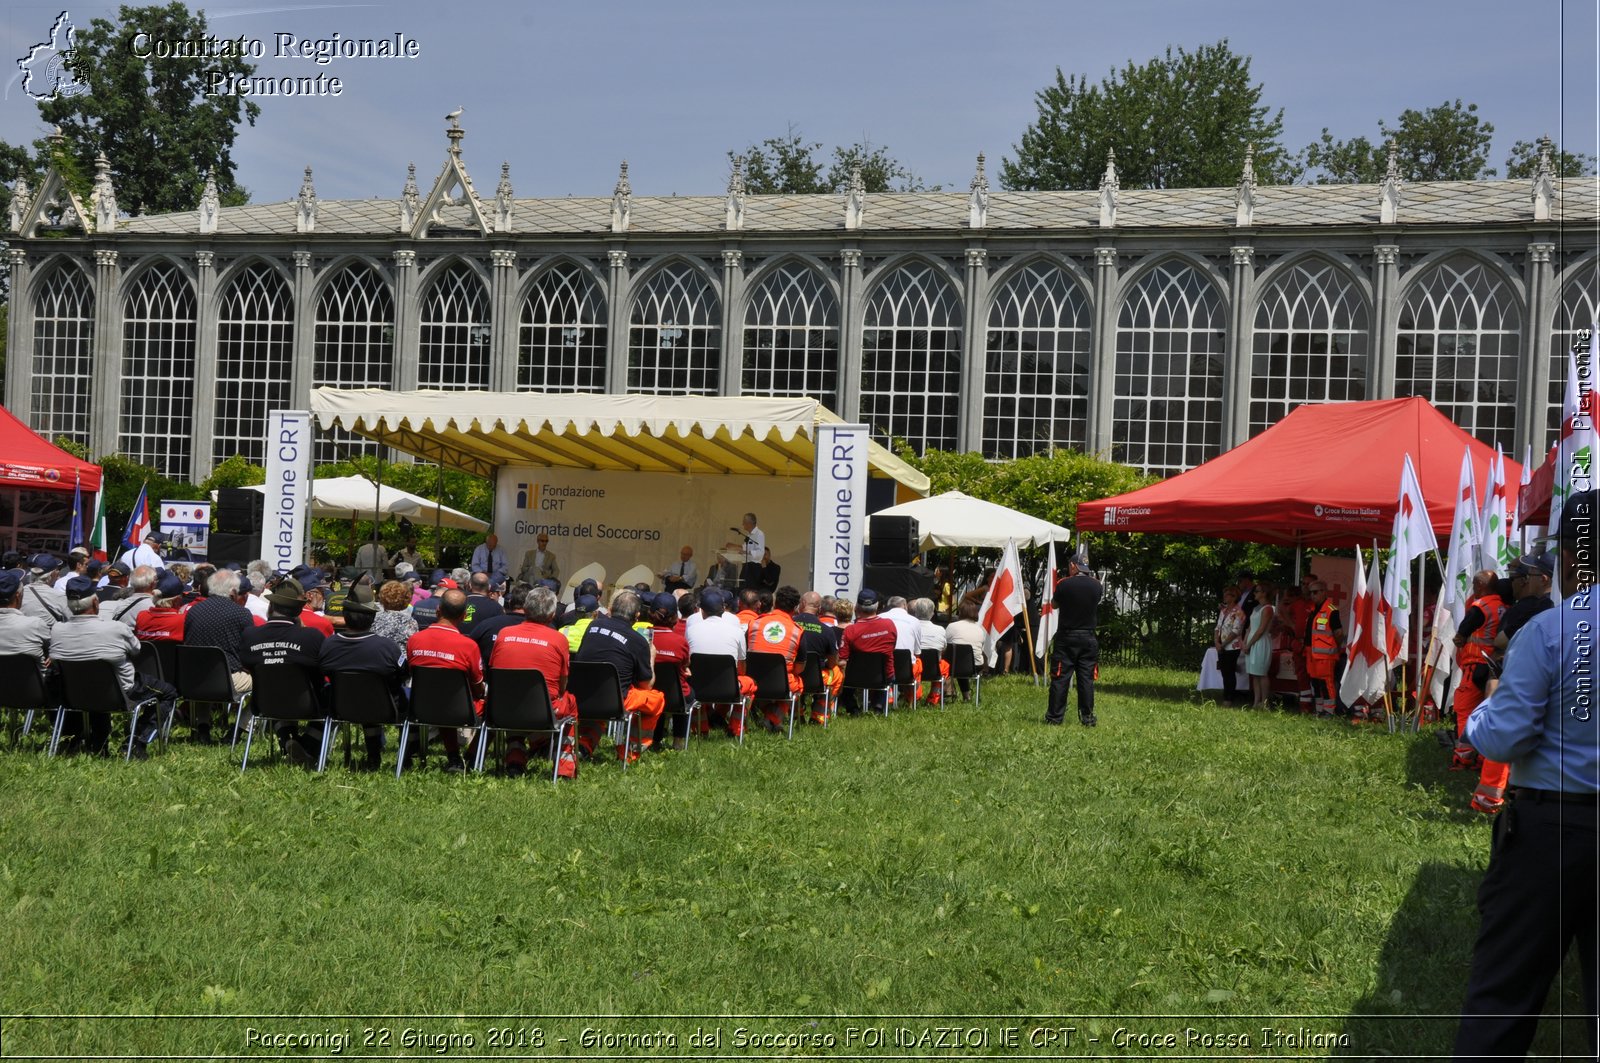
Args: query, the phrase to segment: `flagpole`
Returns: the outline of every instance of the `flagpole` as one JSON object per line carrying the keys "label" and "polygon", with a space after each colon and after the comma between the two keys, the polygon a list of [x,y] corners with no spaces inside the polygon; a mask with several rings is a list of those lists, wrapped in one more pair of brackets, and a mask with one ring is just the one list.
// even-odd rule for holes
{"label": "flagpole", "polygon": [[1039,674],[1038,663],[1035,653],[1035,648],[1029,616],[1029,610],[1025,600],[1022,612],[1031,675],[1035,686],[1038,686]]}
{"label": "flagpole", "polygon": [[[1412,623],[1416,633],[1413,642],[1416,659],[1414,680],[1417,684],[1410,729],[1414,732],[1420,730],[1420,723],[1422,691],[1421,687],[1422,657],[1421,634],[1423,608],[1413,609]],[[1423,588],[1424,561],[1423,554],[1418,554],[1415,560],[1415,590],[1413,600],[1422,594]]]}

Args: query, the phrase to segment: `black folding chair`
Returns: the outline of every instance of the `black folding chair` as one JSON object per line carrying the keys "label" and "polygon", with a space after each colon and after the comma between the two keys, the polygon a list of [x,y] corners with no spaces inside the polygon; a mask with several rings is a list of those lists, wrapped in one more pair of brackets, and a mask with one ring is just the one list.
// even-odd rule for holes
{"label": "black folding chair", "polygon": [[950,680],[971,679],[974,683],[974,708],[978,707],[981,700],[981,687],[982,673],[978,666],[974,647],[967,644],[948,643],[945,650],[945,657],[950,663]]}
{"label": "black folding chair", "polygon": [[721,705],[738,710],[740,723],[737,739],[741,745],[748,722],[749,700],[739,691],[737,660],[732,655],[691,653],[689,675],[691,690],[697,702],[702,706]]}
{"label": "black folding chair", "polygon": [[910,650],[896,649],[894,655],[895,684],[898,689],[898,695],[909,708],[915,708],[917,689],[913,664],[914,656]]}
{"label": "black folding chair", "polygon": [[[571,720],[555,716],[545,675],[537,669],[491,668],[488,674],[483,727],[485,732],[548,733],[553,736],[551,762],[553,782],[557,781],[560,754]],[[488,742],[479,745],[475,768],[483,771]]]}
{"label": "black folding chair", "polygon": [[173,646],[174,684],[180,697],[189,704],[191,729],[194,723],[196,705],[223,705],[223,723],[231,710],[234,714],[234,725],[230,748],[235,747],[250,694],[235,695],[226,655],[221,648],[180,644]]}
{"label": "black folding chair", "polygon": [[[921,663],[923,681],[930,683],[930,692],[936,684],[939,692],[939,706],[944,709],[947,696],[947,680],[941,673],[942,654],[939,649],[925,648],[920,651],[919,658]],[[920,697],[920,684],[917,692]]]}
{"label": "black folding chair", "polygon": [[[693,700],[686,700],[683,694],[681,664],[671,661],[657,661],[654,667],[654,688],[662,692],[665,700],[662,720],[671,728],[673,722],[681,717],[683,730],[682,737],[686,748],[693,726],[693,714],[696,706]],[[662,737],[658,734],[655,739],[660,742]]]}
{"label": "black folding chair", "polygon": [[324,700],[322,674],[317,670],[295,664],[280,663],[263,665],[253,670],[252,713],[245,732],[246,741],[241,762],[241,773],[246,769],[254,734],[259,723],[264,731],[270,722],[295,723],[322,720],[323,732],[315,768],[320,772],[325,768],[333,724]]}
{"label": "black folding chair", "polygon": [[346,738],[345,753],[346,768],[352,763],[347,728],[352,725],[362,728],[398,726],[400,722],[400,700],[389,677],[372,672],[338,671],[329,674],[330,686],[330,715],[334,726]]}
{"label": "black folding chair", "polygon": [[888,675],[889,658],[881,653],[857,652],[845,662],[845,671],[841,689],[857,690],[867,696],[863,706],[864,711],[870,712],[871,694],[883,693],[883,714],[886,718],[890,712],[888,703],[891,685]]}
{"label": "black folding chair", "polygon": [[801,676],[803,685],[802,696],[822,699],[823,707],[822,719],[824,727],[830,722],[835,710],[832,693],[824,679],[824,658],[816,653],[808,653],[804,659]]}
{"label": "black folding chair", "polygon": [[413,668],[410,705],[402,723],[396,771],[397,779],[403,771],[407,747],[412,726],[448,728],[473,728],[478,732],[475,741],[483,741],[483,726],[474,708],[469,674],[461,669],[434,667]]}
{"label": "black folding chair", "polygon": [[788,681],[789,663],[783,655],[767,652],[749,652],[746,661],[746,673],[756,684],[755,701],[786,701],[788,708],[787,737],[792,740],[798,696],[792,692]]}
{"label": "black folding chair", "polygon": [[59,701],[52,697],[47,687],[37,659],[25,654],[0,655],[0,704],[9,712],[14,709],[24,715],[17,738],[18,742],[30,732],[36,711],[59,708]]}
{"label": "black folding chair", "polygon": [[49,751],[52,757],[56,752],[67,711],[111,714],[130,713],[125,761],[131,760],[131,755],[138,732],[138,721],[143,710],[157,704],[158,700],[154,695],[133,701],[123,692],[117,663],[109,660],[58,660],[54,663],[61,675],[63,703],[57,710]]}
{"label": "black folding chair", "polygon": [[622,763],[626,770],[635,714],[626,710],[621,681],[615,667],[608,662],[572,661],[569,674],[568,691],[576,700],[579,726],[598,722],[608,727],[619,722],[623,728]]}

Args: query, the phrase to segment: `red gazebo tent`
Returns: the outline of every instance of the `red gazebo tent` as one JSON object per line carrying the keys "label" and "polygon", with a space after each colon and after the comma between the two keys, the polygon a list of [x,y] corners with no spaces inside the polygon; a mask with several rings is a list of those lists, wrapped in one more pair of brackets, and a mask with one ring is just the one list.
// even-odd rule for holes
{"label": "red gazebo tent", "polygon": [[[1079,504],[1075,522],[1078,531],[1191,534],[1278,545],[1341,548],[1389,544],[1404,456],[1410,454],[1436,535],[1444,542],[1452,525],[1463,447],[1471,448],[1480,500],[1495,451],[1456,426],[1422,397],[1362,402],[1302,405],[1262,434],[1189,471],[1124,495]],[[1506,458],[1508,500],[1515,498],[1522,465]]]}
{"label": "red gazebo tent", "polygon": [[54,490],[71,491],[79,485],[85,494],[99,492],[102,480],[102,467],[79,459],[44,439],[26,426],[7,410],[0,406],[0,487],[22,490]]}

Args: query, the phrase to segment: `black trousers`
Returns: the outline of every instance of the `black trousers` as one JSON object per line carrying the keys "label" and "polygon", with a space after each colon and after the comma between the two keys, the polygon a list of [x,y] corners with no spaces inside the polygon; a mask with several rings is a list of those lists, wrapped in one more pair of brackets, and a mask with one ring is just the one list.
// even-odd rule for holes
{"label": "black trousers", "polygon": [[1077,703],[1080,720],[1094,719],[1094,677],[1098,662],[1098,641],[1094,633],[1064,632],[1057,635],[1052,649],[1049,694],[1046,721],[1056,723],[1064,721],[1069,690],[1074,679],[1077,683]]}
{"label": "black trousers", "polygon": [[[1576,941],[1583,973],[1585,1009],[1593,1016],[1597,1006],[1597,913],[1600,909],[1600,880],[1596,873],[1596,801],[1568,803],[1532,799],[1514,794],[1495,821],[1490,862],[1478,894],[1481,924],[1473,955],[1468,988],[1454,1050],[1457,1060],[1522,1058],[1532,1042],[1548,992],[1570,946]],[[1587,1023],[1591,1056],[1599,1050],[1593,1018]],[[1580,1046],[1567,1045],[1564,1050],[1576,1053]]]}
{"label": "black trousers", "polygon": [[1218,666],[1222,679],[1225,700],[1231,702],[1235,697],[1237,690],[1237,667],[1241,650],[1221,650],[1218,654]]}

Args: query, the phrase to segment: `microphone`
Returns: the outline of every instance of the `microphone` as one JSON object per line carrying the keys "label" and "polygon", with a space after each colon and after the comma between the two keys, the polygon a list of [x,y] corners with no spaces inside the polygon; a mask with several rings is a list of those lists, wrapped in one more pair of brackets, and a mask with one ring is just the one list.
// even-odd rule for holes
{"label": "microphone", "polygon": [[741,537],[746,544],[753,542],[753,540],[739,528],[735,527],[730,527],[730,531]]}

